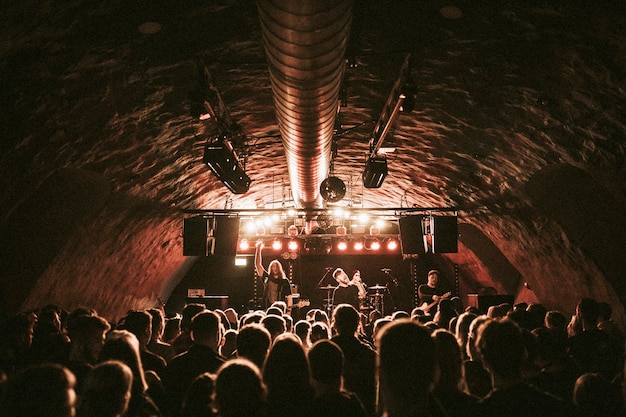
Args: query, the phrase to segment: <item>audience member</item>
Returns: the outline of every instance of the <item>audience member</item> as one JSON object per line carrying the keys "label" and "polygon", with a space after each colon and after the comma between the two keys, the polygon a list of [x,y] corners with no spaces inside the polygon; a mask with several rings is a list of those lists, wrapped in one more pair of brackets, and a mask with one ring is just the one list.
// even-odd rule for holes
{"label": "audience member", "polygon": [[244,325],[239,332],[236,343],[237,343],[237,356],[251,361],[260,369],[262,369],[271,344],[271,336],[268,330],[260,324],[254,323]]}
{"label": "audience member", "polygon": [[117,360],[122,362],[128,366],[132,372],[133,379],[130,402],[125,417],[146,417],[161,416],[160,410],[148,393],[148,384],[145,377],[140,355],[139,343],[135,335],[125,330],[113,330],[107,335],[106,340],[99,357],[100,362],[105,362],[109,360]]}
{"label": "audience member", "polygon": [[315,393],[314,415],[321,417],[367,417],[366,411],[357,395],[343,389],[343,382],[344,356],[339,346],[328,340],[321,340],[313,345],[308,354],[312,382]]}
{"label": "audience member", "polygon": [[176,354],[175,350],[172,344],[181,333],[180,326],[181,318],[178,314],[174,317],[168,318],[166,320],[162,338],[163,341],[171,346],[173,358]]}
{"label": "audience member", "polygon": [[339,304],[335,309],[333,313],[333,327],[337,334],[331,340],[341,348],[345,359],[345,363],[344,380],[346,389],[353,392],[358,395],[366,410],[370,415],[375,411],[376,391],[376,379],[375,375],[376,357],[376,352],[369,346],[359,340],[356,336],[359,323],[359,314],[354,307],[348,304]]}
{"label": "audience member", "polygon": [[299,320],[294,327],[294,333],[299,337],[302,342],[303,347],[307,350],[309,349],[311,345],[309,335],[311,328],[311,323],[305,320]]}
{"label": "audience member", "polygon": [[597,324],[600,313],[600,308],[599,304],[596,300],[589,298],[582,298],[577,305],[576,310],[576,317],[581,326],[581,332],[569,338],[569,352],[578,368],[581,374],[590,372],[599,373],[611,380],[623,370],[622,366],[624,359],[624,348],[623,341],[612,337],[602,330],[598,329]]}
{"label": "audience member", "polygon": [[484,398],[492,391],[492,382],[490,374],[484,367],[475,342],[476,342],[480,326],[492,319],[485,315],[479,315],[471,323],[469,329],[466,350],[468,358],[464,363],[465,375],[466,383],[470,394],[480,399]]}
{"label": "audience member", "polygon": [[0,404],[0,417],[75,417],[75,410],[76,394],[74,389],[75,381],[74,375],[66,368],[56,364],[44,364],[30,367],[12,377],[9,381]]}
{"label": "audience member", "polygon": [[529,381],[534,386],[568,403],[572,402],[572,394],[575,382],[579,374],[569,359],[567,352],[567,336],[564,329],[560,331],[553,331],[543,327],[539,327],[532,331],[536,338],[537,352],[535,361],[539,371],[537,375]]}
{"label": "audience member", "polygon": [[456,338],[453,334],[446,330],[442,329],[438,329],[431,334],[435,342],[437,350],[437,358],[439,366],[439,377],[436,382],[433,394],[438,399],[441,406],[449,416],[478,416],[478,403],[477,399],[466,392],[467,389],[464,377],[463,356]]}
{"label": "audience member", "polygon": [[598,303],[599,313],[597,323],[597,328],[605,332],[612,337],[619,340],[623,340],[624,338],[623,334],[615,322],[612,318],[612,309],[609,303],[603,302]]}
{"label": "audience member", "polygon": [[214,417],[215,415],[214,409],[215,407],[213,399],[215,391],[215,375],[207,372],[199,375],[192,381],[187,391],[183,402],[182,417]]}
{"label": "audience member", "polygon": [[377,339],[378,357],[379,406],[382,417],[429,416],[433,415],[440,416],[445,415],[443,411],[431,397],[430,393],[436,380],[437,364],[437,356],[435,343],[428,329],[413,320],[403,319],[386,325]]}
{"label": "audience member", "polygon": [[266,360],[263,371],[263,379],[267,387],[267,397],[268,415],[279,417],[308,416],[313,417],[312,408],[314,392],[310,380],[310,375],[308,363],[304,350],[296,336],[288,332],[277,337],[272,346]]}
{"label": "audience member", "polygon": [[478,338],[476,343],[484,365],[491,375],[493,382],[493,390],[481,403],[481,411],[484,415],[495,416],[517,416],[552,417],[569,415],[565,403],[524,382],[522,378],[522,370],[524,366],[526,355],[522,331],[516,323],[508,319],[489,321],[480,326]]}
{"label": "audience member", "polygon": [[37,315],[37,321],[34,327],[30,356],[32,363],[64,363],[68,357],[69,351],[69,339],[62,330],[61,326],[60,309],[55,306],[50,305],[43,308]]}
{"label": "audience member", "polygon": [[[262,417],[266,415],[266,392],[259,369],[254,363],[244,359],[235,359],[224,364],[219,370],[216,377],[215,392],[216,407],[220,417]],[[298,414],[292,414],[291,416],[302,414],[302,411]]]}
{"label": "audience member", "polygon": [[123,329],[128,330],[136,336],[140,346],[140,355],[144,371],[153,371],[159,374],[163,371],[166,365],[165,359],[158,355],[149,351],[147,347],[152,334],[152,316],[146,311],[130,311],[124,319]]}
{"label": "audience member", "polygon": [[232,329],[228,329],[224,334],[220,343],[219,350],[219,354],[223,357],[227,359],[232,357],[237,349],[237,342],[238,332]]}
{"label": "audience member", "polygon": [[175,355],[174,350],[170,344],[163,341],[165,326],[166,324],[163,312],[161,309],[156,308],[148,309],[148,313],[152,316],[152,323],[150,340],[147,345],[147,349],[151,352],[163,358],[168,363]]}
{"label": "audience member", "polygon": [[473,313],[463,312],[458,318],[455,329],[455,335],[458,343],[461,349],[462,356],[464,360],[469,359],[466,348],[469,337],[469,332],[470,326],[472,322],[477,316]]}
{"label": "audience member", "polygon": [[205,305],[197,303],[193,303],[189,304],[186,304],[183,309],[182,316],[180,323],[180,334],[171,342],[170,342],[174,350],[177,355],[187,351],[193,342],[191,335],[191,325],[193,317],[206,309]]}
{"label": "audience member", "polygon": [[28,314],[23,313],[5,319],[0,325],[0,357],[0,368],[9,378],[27,367],[30,363],[30,351],[34,329],[34,321],[31,321]]}
{"label": "audience member", "polygon": [[133,375],[131,369],[122,362],[113,360],[100,363],[93,368],[86,377],[80,399],[80,403],[78,411],[78,417],[120,417],[127,411],[130,399],[133,380]]}
{"label": "audience member", "polygon": [[573,399],[576,417],[593,417],[624,416],[624,403],[621,394],[620,387],[612,383],[605,377],[596,373],[587,373],[580,376],[576,381],[573,393]]}
{"label": "audience member", "polygon": [[276,338],[278,336],[286,331],[286,323],[282,316],[278,316],[269,314],[262,318],[261,323],[269,332],[271,336],[273,342]]}
{"label": "audience member", "polygon": [[72,317],[70,324],[70,336],[71,340],[69,357],[66,365],[69,370],[73,372],[77,380],[77,389],[79,393],[82,388],[82,383],[93,366],[97,363],[105,342],[106,333],[110,330],[110,326],[108,322],[102,318],[96,315],[81,315]]}
{"label": "audience member", "polygon": [[164,412],[169,415],[177,416],[181,414],[183,399],[192,381],[199,375],[206,372],[215,373],[225,361],[218,353],[218,348],[220,341],[220,319],[216,313],[209,311],[202,311],[194,316],[190,326],[190,336],[193,342],[188,351],[177,356],[171,361],[163,372],[163,385],[165,393]]}
{"label": "audience member", "polygon": [[320,340],[330,339],[330,330],[326,324],[322,322],[314,322],[309,333],[309,339],[311,344],[313,344]]}
{"label": "audience member", "polygon": [[559,311],[552,310],[547,312],[545,316],[544,323],[544,327],[545,327],[552,332],[561,333],[567,338],[567,317]]}

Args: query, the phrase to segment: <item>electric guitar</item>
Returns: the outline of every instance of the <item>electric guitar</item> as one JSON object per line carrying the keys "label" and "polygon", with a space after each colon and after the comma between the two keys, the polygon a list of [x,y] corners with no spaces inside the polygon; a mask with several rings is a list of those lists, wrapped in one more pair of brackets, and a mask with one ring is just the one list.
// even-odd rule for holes
{"label": "electric guitar", "polygon": [[299,294],[295,293],[294,294],[288,295],[286,296],[287,310],[289,313],[294,308],[300,308],[308,306],[310,306],[310,301],[306,299],[300,300],[294,303],[294,299],[299,299]]}
{"label": "electric guitar", "polygon": [[417,308],[427,313],[429,312],[431,308],[438,304],[441,300],[446,299],[451,296],[451,292],[449,291],[444,294],[436,301],[431,302],[430,304],[426,302],[425,302],[420,306]]}

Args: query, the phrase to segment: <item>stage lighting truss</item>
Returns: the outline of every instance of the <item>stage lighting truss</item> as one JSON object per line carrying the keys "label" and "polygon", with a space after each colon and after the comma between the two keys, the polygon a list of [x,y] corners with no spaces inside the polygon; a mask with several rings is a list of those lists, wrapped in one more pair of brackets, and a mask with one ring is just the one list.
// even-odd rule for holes
{"label": "stage lighting truss", "polygon": [[[277,253],[290,259],[301,254],[318,255],[329,254],[362,255],[381,254],[399,254],[402,250],[399,222],[400,217],[418,216],[422,222],[422,231],[425,242],[432,242],[434,231],[430,223],[444,224],[439,218],[447,217],[445,224],[455,223],[459,212],[453,208],[383,208],[361,209],[344,207],[323,209],[298,209],[292,208],[270,209],[216,210],[187,210],[186,214],[205,217],[228,216],[236,216],[241,219],[238,239],[237,252],[242,255],[253,255],[258,244],[262,244],[265,249]],[[439,253],[433,245],[427,245],[427,252]],[[317,219],[323,219],[324,223],[321,228]]]}

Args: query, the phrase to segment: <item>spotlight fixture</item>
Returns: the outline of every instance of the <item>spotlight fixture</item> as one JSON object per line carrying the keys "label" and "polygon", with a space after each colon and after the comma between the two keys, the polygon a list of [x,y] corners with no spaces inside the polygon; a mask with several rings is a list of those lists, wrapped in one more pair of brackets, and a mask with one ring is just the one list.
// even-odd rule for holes
{"label": "spotlight fixture", "polygon": [[294,225],[290,225],[287,229],[287,233],[290,237],[294,237],[298,235],[299,231],[298,232],[298,227]]}
{"label": "spotlight fixture", "polygon": [[337,245],[337,249],[341,251],[345,251],[347,249],[348,245],[346,240],[344,239],[342,239],[338,241]]}
{"label": "spotlight fixture", "polygon": [[392,239],[387,242],[387,249],[391,251],[395,251],[397,249],[398,245],[398,244],[397,240],[393,239]]}
{"label": "spotlight fixture", "polygon": [[240,164],[232,146],[226,139],[222,138],[214,142],[206,144],[203,161],[223,184],[234,194],[245,194],[249,189],[251,181]]}
{"label": "spotlight fixture", "polygon": [[281,250],[283,245],[282,246],[282,241],[278,240],[280,239],[275,239],[272,243],[272,248],[277,251]]}
{"label": "spotlight fixture", "polygon": [[380,188],[382,185],[384,180],[388,173],[387,161],[386,157],[376,156],[372,156],[368,158],[366,163],[365,168],[362,174],[363,184],[365,188]]}
{"label": "spotlight fixture", "polygon": [[353,246],[354,250],[359,251],[363,250],[364,246],[364,244],[363,240],[360,239],[355,241]]}
{"label": "spotlight fixture", "polygon": [[337,226],[336,230],[336,234],[340,236],[344,236],[347,234],[347,230],[346,226],[342,225],[338,226]]}
{"label": "spotlight fixture", "polygon": [[288,243],[288,250],[292,252],[294,252],[298,250],[299,246],[297,241],[292,239]]}
{"label": "spotlight fixture", "polygon": [[243,251],[247,251],[249,249],[250,245],[248,240],[246,239],[242,239],[239,244],[239,249]]}

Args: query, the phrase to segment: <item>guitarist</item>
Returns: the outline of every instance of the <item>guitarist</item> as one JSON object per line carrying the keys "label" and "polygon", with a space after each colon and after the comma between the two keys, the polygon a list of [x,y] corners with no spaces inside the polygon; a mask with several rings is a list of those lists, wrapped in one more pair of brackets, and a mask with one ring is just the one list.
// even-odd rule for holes
{"label": "guitarist", "polygon": [[428,284],[423,284],[418,287],[418,291],[420,308],[427,314],[431,314],[431,309],[437,305],[441,300],[449,297],[451,293],[449,292],[445,293],[438,287],[439,277],[439,270],[430,270],[427,276]]}

